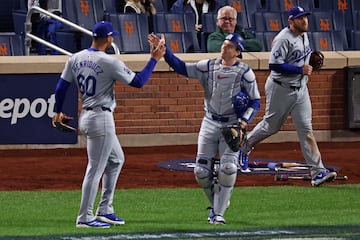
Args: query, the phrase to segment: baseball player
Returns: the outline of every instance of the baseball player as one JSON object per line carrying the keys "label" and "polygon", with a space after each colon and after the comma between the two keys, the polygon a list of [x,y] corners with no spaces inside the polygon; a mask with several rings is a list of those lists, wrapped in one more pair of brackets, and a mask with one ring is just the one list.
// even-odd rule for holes
{"label": "baseball player", "polygon": [[[260,102],[260,96],[254,72],[248,65],[237,60],[237,56],[241,57],[241,53],[244,49],[244,41],[238,34],[234,33],[227,36],[222,46],[221,53],[221,58],[202,60],[196,63],[186,63],[178,58],[167,48],[164,58],[169,65],[178,73],[190,78],[197,78],[204,90],[204,106],[205,114],[203,118],[198,138],[198,146],[194,174],[198,183],[203,189],[211,205],[208,221],[212,224],[225,224],[224,214],[228,206],[237,176],[237,168],[238,152],[232,151],[226,143],[221,133],[222,128],[233,124],[237,124],[240,117],[240,124],[243,128],[253,117],[259,108]],[[249,97],[250,105],[242,116],[238,116],[235,111],[233,104],[234,98],[241,92],[246,92]],[[213,172],[214,160],[219,153],[220,161],[219,168],[217,174],[217,182],[213,181],[215,176]],[[153,34],[149,36],[150,42],[154,42],[164,40],[162,34],[161,40]]]}
{"label": "baseball player", "polygon": [[274,39],[272,45],[271,54],[269,60],[269,67],[271,72],[267,79],[265,86],[266,98],[266,105],[265,114],[263,118],[247,136],[246,144],[242,147],[242,152],[245,153],[243,157],[247,158],[247,156],[256,144],[279,131],[279,130],[290,114],[295,125],[300,143],[303,155],[308,165],[311,165],[312,186],[318,186],[327,181],[333,180],[336,176],[336,172],[330,172],[324,167],[320,153],[313,132],[311,118],[312,120],[312,109],[307,84],[308,78],[312,73],[312,66],[309,65],[309,61],[311,50],[307,33],[308,29],[308,15],[311,14],[299,6],[291,8],[288,12],[288,22],[289,26],[280,31]]}
{"label": "baseball player", "polygon": [[[75,81],[81,95],[82,109],[79,120],[80,130],[87,140],[87,147],[88,163],[82,186],[82,196],[76,223],[76,227],[108,228],[112,225],[125,224],[124,220],[116,215],[112,203],[117,180],[124,163],[124,154],[116,134],[113,113],[115,106],[114,85],[116,80],[131,87],[141,88],[147,82],[157,62],[165,53],[165,45],[158,44],[156,48],[151,45],[151,57],[147,64],[141,72],[135,73],[128,68],[122,61],[103,52],[110,46],[118,32],[113,30],[111,23],[102,21],[95,24],[93,28],[93,39],[91,47],[75,54],[69,58],[57,84],[55,92],[56,103],[54,121],[60,122],[63,116],[62,109],[66,91],[69,85]],[[99,185],[102,178],[102,191],[95,217],[93,212],[93,208]]]}

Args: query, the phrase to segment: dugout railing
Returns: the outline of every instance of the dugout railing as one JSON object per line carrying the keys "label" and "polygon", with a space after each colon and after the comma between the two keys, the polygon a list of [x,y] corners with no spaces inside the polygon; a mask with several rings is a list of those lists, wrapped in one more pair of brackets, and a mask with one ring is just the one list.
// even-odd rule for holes
{"label": "dugout railing", "polygon": [[[52,18],[57,20],[66,25],[87,35],[92,36],[92,32],[91,31],[80,26],[63,18],[58,16],[43,9],[39,7],[35,6],[31,7],[26,16],[25,27],[25,38],[24,42],[25,50],[25,55],[28,56],[30,55],[31,41],[32,40],[36,41],[37,42],[62,53],[66,55],[71,56],[73,53],[70,52],[47,41],[31,33],[32,29],[32,26],[31,17],[33,13],[41,13]],[[110,44],[114,50],[115,54],[120,54],[120,51],[118,47],[115,43]]]}

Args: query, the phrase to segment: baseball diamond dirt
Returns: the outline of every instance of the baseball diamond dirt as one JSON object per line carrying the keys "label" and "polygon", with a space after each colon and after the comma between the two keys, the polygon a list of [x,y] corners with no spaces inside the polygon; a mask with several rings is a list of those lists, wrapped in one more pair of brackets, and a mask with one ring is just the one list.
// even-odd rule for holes
{"label": "baseball diamond dirt", "polygon": [[[65,149],[48,149],[0,150],[0,191],[31,190],[80,190],[87,162],[86,149],[72,148]],[[159,162],[176,159],[194,158],[196,154],[196,145],[179,146],[139,147],[124,147],[125,157],[125,164],[117,185],[118,189],[141,188],[165,188],[184,187],[189,188],[198,187],[192,172],[186,171],[177,171],[156,167]],[[320,142],[319,146],[325,165],[335,166],[339,168],[338,176],[347,176],[349,180],[338,180],[329,184],[360,183],[360,142],[336,142],[328,143]],[[264,143],[257,146],[250,156],[250,162],[253,158],[274,159],[284,159],[293,161],[304,162],[299,143]],[[310,182],[291,178],[287,181],[274,181],[274,175],[264,174],[238,174],[236,186],[258,186],[291,185],[310,186]]]}

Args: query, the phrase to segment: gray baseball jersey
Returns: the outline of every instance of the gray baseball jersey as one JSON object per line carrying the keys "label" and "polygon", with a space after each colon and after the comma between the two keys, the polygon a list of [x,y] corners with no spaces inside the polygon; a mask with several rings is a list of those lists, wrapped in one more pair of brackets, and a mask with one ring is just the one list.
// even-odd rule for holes
{"label": "gray baseball jersey", "polygon": [[89,107],[93,108],[101,106],[110,108],[113,110],[115,106],[114,92],[113,88],[115,80],[122,81],[125,85],[129,84],[136,74],[128,68],[126,66],[122,61],[101,51],[91,50],[87,49],[73,55],[66,64],[61,76],[64,79],[69,82],[75,81],[81,94],[82,104],[84,109]]}
{"label": "gray baseball jersey", "polygon": [[[310,56],[311,50],[307,33],[305,33],[301,36],[298,36],[292,33],[289,28],[285,28],[273,39],[271,54],[269,60],[269,64],[281,64],[286,63],[295,66],[302,67],[303,64],[308,64]],[[282,82],[290,86],[301,86],[307,83],[308,77],[307,75],[295,74],[284,74],[273,71],[271,71],[270,78],[277,80],[277,81]]]}

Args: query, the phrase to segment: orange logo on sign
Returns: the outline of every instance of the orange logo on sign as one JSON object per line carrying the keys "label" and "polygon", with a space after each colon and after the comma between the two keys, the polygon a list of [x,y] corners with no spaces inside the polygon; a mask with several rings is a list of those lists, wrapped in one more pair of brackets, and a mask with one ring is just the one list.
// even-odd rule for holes
{"label": "orange logo on sign", "polygon": [[329,19],[320,19],[320,24],[319,22],[320,28],[320,30],[325,31],[330,31],[330,23]]}
{"label": "orange logo on sign", "polygon": [[328,39],[326,38],[320,38],[319,41],[320,49],[324,51],[325,51],[329,50],[329,46]]}
{"label": "orange logo on sign", "polygon": [[134,25],[135,25],[133,21],[125,21],[125,30],[128,35],[132,35],[134,31]]}
{"label": "orange logo on sign", "polygon": [[243,8],[241,4],[241,1],[239,1],[233,0],[232,3],[232,7],[235,8],[237,12],[242,12]]}
{"label": "orange logo on sign", "polygon": [[3,56],[7,56],[8,55],[8,51],[7,44],[5,43],[0,43],[0,55]]}
{"label": "orange logo on sign", "polygon": [[180,20],[172,20],[171,23],[172,32],[181,32],[181,24]]}
{"label": "orange logo on sign", "polygon": [[90,8],[88,0],[80,0],[80,4],[81,12],[85,15],[83,16],[88,16],[90,9]]}
{"label": "orange logo on sign", "polygon": [[348,4],[347,0],[338,0],[337,4],[338,6],[338,10],[345,11],[348,9]]}
{"label": "orange logo on sign", "polygon": [[276,31],[280,30],[280,28],[279,19],[270,19],[269,22],[269,26],[272,31]]}
{"label": "orange logo on sign", "polygon": [[175,40],[170,40],[170,47],[172,51],[172,52],[177,53],[175,52],[179,52],[179,40],[177,39]]}

